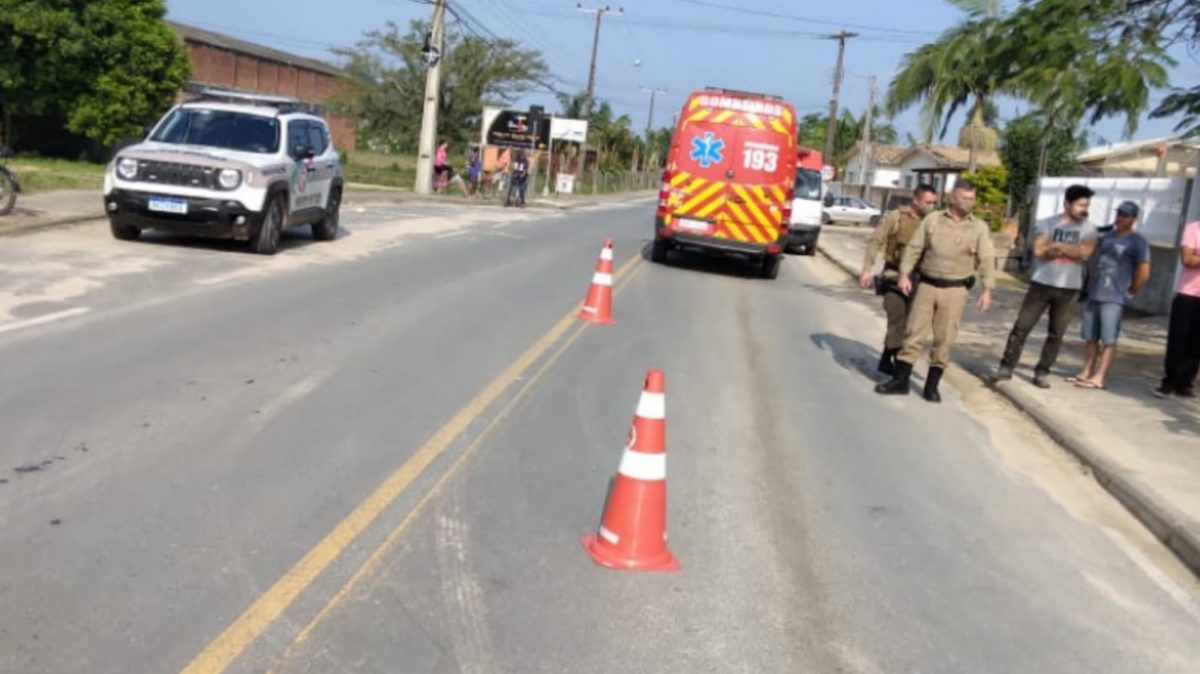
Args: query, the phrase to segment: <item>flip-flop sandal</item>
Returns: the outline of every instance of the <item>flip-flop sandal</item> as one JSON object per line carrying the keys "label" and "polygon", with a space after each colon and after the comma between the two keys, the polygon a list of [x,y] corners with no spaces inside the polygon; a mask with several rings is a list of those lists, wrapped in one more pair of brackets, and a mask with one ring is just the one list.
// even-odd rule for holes
{"label": "flip-flop sandal", "polygon": [[1077,381],[1075,385],[1078,388],[1093,390],[1106,390],[1107,387],[1104,385],[1100,385],[1087,381]]}
{"label": "flip-flop sandal", "polygon": [[1069,383],[1078,384],[1085,380],[1077,376],[1070,376],[1065,378],[1065,382]]}

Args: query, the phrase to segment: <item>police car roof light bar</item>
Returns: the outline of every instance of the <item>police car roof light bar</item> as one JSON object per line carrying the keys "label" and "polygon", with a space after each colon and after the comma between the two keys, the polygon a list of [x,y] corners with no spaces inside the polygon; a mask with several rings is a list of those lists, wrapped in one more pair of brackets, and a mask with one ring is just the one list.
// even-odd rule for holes
{"label": "police car roof light bar", "polygon": [[296,98],[266,95],[217,89],[205,88],[195,92],[195,96],[186,102],[200,102],[204,101],[263,105],[279,109],[282,112],[298,111],[311,112],[316,108],[312,105]]}
{"label": "police car roof light bar", "polygon": [[705,88],[705,91],[714,92],[718,92],[724,94],[741,96],[759,98],[770,100],[782,101],[784,99],[781,96],[751,92],[710,86]]}

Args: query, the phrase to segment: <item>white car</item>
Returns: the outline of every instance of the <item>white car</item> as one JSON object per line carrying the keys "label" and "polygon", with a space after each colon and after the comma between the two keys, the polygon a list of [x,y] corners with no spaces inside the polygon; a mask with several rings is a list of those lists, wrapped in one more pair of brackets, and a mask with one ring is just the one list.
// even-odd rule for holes
{"label": "white car", "polygon": [[309,225],[316,240],[331,240],[337,237],[344,175],[325,120],[306,111],[301,102],[291,99],[208,92],[173,108],[152,128],[145,141],[125,148],[111,161],[104,178],[104,199],[113,237],[124,240],[137,239],[143,230],[155,229],[197,236],[249,241],[255,252],[270,255],[277,251],[282,230]]}
{"label": "white car", "polygon": [[823,219],[826,224],[837,223],[866,224],[872,223],[881,215],[881,211],[861,198],[849,196],[834,197],[823,209],[822,214]]}

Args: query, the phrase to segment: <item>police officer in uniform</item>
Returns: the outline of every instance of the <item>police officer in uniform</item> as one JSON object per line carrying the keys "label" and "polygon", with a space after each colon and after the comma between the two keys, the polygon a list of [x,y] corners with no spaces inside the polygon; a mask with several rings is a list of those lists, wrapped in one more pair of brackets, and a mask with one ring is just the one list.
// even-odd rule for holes
{"label": "police officer in uniform", "polygon": [[933,347],[924,393],[925,400],[940,403],[939,382],[949,362],[950,349],[956,337],[969,292],[978,278],[984,287],[977,306],[984,311],[990,308],[994,283],[993,261],[994,253],[990,232],[985,222],[971,214],[975,201],[975,185],[960,179],[952,192],[950,208],[935,212],[924,219],[906,247],[900,264],[899,289],[906,295],[912,295],[914,290],[912,275],[915,269],[920,275],[909,313],[904,344],[897,358],[894,377],[874,389],[881,394],[908,394],[912,368],[932,331]]}
{"label": "police officer in uniform", "polygon": [[[883,305],[887,320],[887,331],[878,371],[889,376],[894,375],[895,359],[903,346],[910,298],[901,292],[898,285],[900,264],[905,247],[925,216],[932,212],[937,202],[936,190],[931,186],[923,184],[916,187],[911,204],[891,211],[884,215],[868,243],[859,282],[863,288],[870,288],[873,284],[877,295],[883,296]],[[882,249],[884,256],[884,268],[882,274],[876,276],[873,272],[878,255]]]}

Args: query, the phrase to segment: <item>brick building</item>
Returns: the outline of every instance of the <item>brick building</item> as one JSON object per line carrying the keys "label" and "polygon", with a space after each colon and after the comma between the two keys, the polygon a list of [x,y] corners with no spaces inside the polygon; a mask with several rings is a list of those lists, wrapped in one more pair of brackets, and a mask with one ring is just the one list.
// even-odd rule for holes
{"label": "brick building", "polygon": [[[189,89],[214,88],[292,97],[321,106],[344,87],[342,71],[327,63],[287,53],[224,35],[169,21],[186,46],[192,71]],[[353,119],[325,113],[330,125],[335,146],[338,150],[351,151],[356,150],[356,127]]]}

